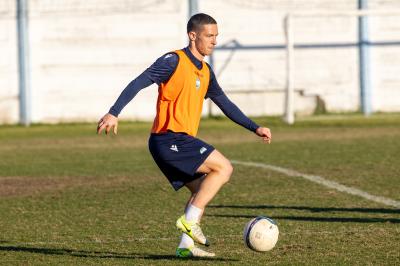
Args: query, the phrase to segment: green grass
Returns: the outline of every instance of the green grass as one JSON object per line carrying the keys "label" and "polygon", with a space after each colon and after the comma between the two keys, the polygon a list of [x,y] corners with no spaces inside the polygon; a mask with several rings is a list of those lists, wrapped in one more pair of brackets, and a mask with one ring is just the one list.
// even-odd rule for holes
{"label": "green grass", "polygon": [[[95,135],[95,124],[35,125],[29,128],[14,126],[0,126],[0,264],[5,265],[330,265],[400,265],[400,210],[330,189],[297,177],[290,177],[268,170],[236,165],[231,182],[224,187],[210,205],[203,220],[203,229],[212,242],[211,250],[217,253],[217,258],[211,259],[182,261],[174,257],[174,251],[179,240],[179,234],[174,227],[175,220],[180,215],[188,194],[185,190],[174,192],[154,163],[147,149],[147,141],[150,123],[120,123],[119,135],[115,137]],[[400,115],[375,115],[368,118],[355,114],[349,116],[333,115],[302,118],[293,126],[286,126],[277,118],[256,118],[257,123],[268,125],[273,133],[272,145],[264,145],[255,136],[226,119],[203,120],[199,137],[212,144],[230,159],[266,163],[320,176],[377,195],[400,201]],[[248,220],[259,215],[269,216],[279,223],[280,237],[276,247],[270,252],[256,253],[243,246],[242,231]]]}

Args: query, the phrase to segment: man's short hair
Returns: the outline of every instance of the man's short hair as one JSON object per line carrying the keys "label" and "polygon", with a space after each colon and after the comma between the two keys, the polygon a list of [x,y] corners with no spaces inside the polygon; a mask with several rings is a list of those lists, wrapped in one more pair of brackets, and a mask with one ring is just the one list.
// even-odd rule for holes
{"label": "man's short hair", "polygon": [[201,28],[203,25],[212,24],[217,24],[216,20],[210,16],[206,14],[202,13],[198,13],[198,14],[193,15],[189,20],[187,24],[187,33],[192,32],[190,31],[198,32]]}

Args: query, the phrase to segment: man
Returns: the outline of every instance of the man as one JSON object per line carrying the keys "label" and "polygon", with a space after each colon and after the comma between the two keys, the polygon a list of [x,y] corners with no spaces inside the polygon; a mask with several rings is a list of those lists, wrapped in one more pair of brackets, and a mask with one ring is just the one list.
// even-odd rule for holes
{"label": "man", "polygon": [[176,191],[184,186],[190,190],[191,195],[186,205],[185,212],[176,222],[176,227],[183,232],[180,243],[176,251],[177,257],[210,257],[216,255],[201,249],[195,246],[195,242],[209,247],[209,242],[200,228],[200,221],[206,206],[214,197],[223,185],[229,180],[233,170],[231,163],[218,151],[212,146],[196,138],[204,98],[209,98],[232,120],[258,135],[268,144],[271,140],[270,129],[259,126],[247,117],[229,100],[220,87],[210,66],[203,61],[204,57],[211,54],[215,46],[218,33],[217,23],[211,16],[201,13],[191,17],[186,26],[190,44],[186,48],[165,54],[126,87],[108,113],[99,121],[97,129],[98,135],[104,130],[107,135],[111,130],[117,135],[118,121],[117,117],[126,104],[142,89],[154,83],[159,84],[159,93],[157,103],[157,113],[153,124],[149,141],[149,149],[156,163],[167,178]]}

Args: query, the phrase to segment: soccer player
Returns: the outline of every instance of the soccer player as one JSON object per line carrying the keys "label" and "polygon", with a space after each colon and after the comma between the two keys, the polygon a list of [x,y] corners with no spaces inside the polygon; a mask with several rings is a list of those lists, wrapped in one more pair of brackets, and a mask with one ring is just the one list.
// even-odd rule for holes
{"label": "soccer player", "polygon": [[211,54],[217,43],[218,30],[217,23],[212,17],[206,14],[200,13],[191,17],[187,24],[187,32],[189,40],[189,45],[182,49],[167,53],[159,58],[141,74],[128,84],[108,113],[99,120],[97,130],[98,135],[104,130],[107,135],[111,130],[117,135],[118,116],[121,111],[133,98],[140,90],[154,83],[159,84],[156,113],[149,140],[149,149],[157,165],[169,181],[175,190],[185,187],[189,189],[191,195],[186,205],[184,214],[176,220],[176,227],[182,231],[182,237],[176,252],[177,257],[211,257],[216,255],[199,248],[195,243],[209,246],[209,242],[203,233],[200,225],[200,221],[206,206],[214,197],[223,185],[229,181],[233,168],[229,160],[212,146],[196,138],[202,111],[202,107],[204,98],[209,98],[233,121],[258,135],[267,143],[271,143],[271,133],[269,129],[258,125],[242,113],[236,105],[229,100],[217,82],[216,77],[210,66],[204,61],[204,57]]}

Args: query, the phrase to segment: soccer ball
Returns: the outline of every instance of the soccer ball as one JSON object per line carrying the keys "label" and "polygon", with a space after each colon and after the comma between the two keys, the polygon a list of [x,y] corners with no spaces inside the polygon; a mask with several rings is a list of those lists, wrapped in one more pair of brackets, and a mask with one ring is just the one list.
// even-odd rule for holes
{"label": "soccer ball", "polygon": [[258,216],[247,223],[244,229],[244,234],[243,234],[245,245],[251,249],[255,251],[263,252],[271,250],[277,242],[279,233],[278,227],[275,221],[269,218],[262,216]]}

